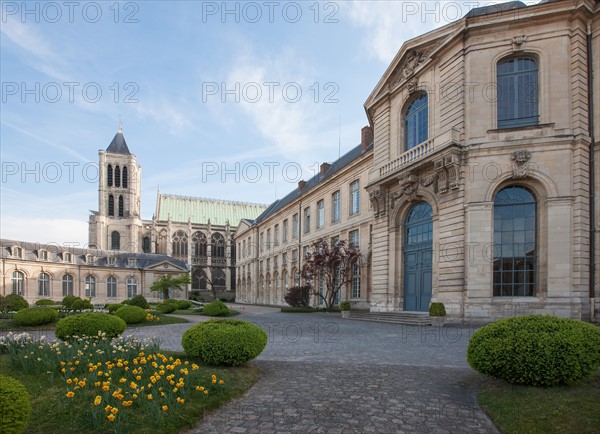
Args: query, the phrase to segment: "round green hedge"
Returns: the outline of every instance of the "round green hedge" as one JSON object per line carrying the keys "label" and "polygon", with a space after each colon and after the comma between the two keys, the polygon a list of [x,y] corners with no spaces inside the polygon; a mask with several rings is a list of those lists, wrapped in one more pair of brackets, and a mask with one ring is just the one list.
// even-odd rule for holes
{"label": "round green hedge", "polygon": [[171,299],[167,299],[157,306],[157,309],[163,313],[171,313],[179,309],[178,308],[177,300]]}
{"label": "round green hedge", "polygon": [[41,307],[33,307],[20,310],[14,315],[13,321],[19,325],[24,326],[34,326],[39,325],[48,324],[57,319],[59,315],[57,310]]}
{"label": "round green hedge", "polygon": [[102,313],[89,312],[70,316],[61,319],[57,322],[55,333],[57,337],[63,340],[67,340],[72,337],[93,337],[98,336],[98,332],[104,332],[108,338],[113,338],[119,336],[126,329],[126,325],[125,321],[118,317],[113,315]]}
{"label": "round green hedge", "polygon": [[110,312],[108,313],[113,313],[117,311],[119,309],[125,305],[120,303],[116,303],[114,304],[110,304],[106,305],[106,309]]}
{"label": "round green hedge", "polygon": [[148,303],[146,299],[143,295],[140,294],[133,297],[132,299],[128,300],[127,304],[140,307],[144,309],[146,309],[149,307]]}
{"label": "round green hedge", "polygon": [[37,300],[35,303],[36,306],[46,306],[53,305],[56,303],[52,300],[48,299],[39,299],[41,300]]}
{"label": "round green hedge", "polygon": [[28,425],[31,413],[31,403],[29,394],[23,384],[14,378],[0,374],[0,432],[4,434],[19,434],[23,432]]}
{"label": "round green hedge", "polygon": [[191,356],[199,357],[207,363],[213,365],[222,365],[235,366],[243,364],[259,355],[265,347],[267,342],[267,333],[259,327],[247,321],[227,319],[213,319],[198,324],[190,328],[183,334],[182,345],[185,352]]}
{"label": "round green hedge", "polygon": [[72,310],[78,310],[93,309],[93,306],[90,301],[86,299],[86,300],[79,298],[78,298],[72,302],[71,307]]}
{"label": "round green hedge", "polygon": [[229,314],[229,310],[227,306],[222,301],[217,299],[212,302],[205,305],[203,309],[203,314],[210,316],[225,316]]}
{"label": "round green hedge", "polygon": [[62,301],[62,305],[67,309],[71,309],[72,305],[72,303],[76,300],[80,299],[79,297],[72,295],[68,295],[64,297]]}
{"label": "round green hedge", "polygon": [[600,367],[600,329],[592,325],[580,321],[545,315],[528,315],[519,317],[498,320],[481,328],[474,333],[470,340],[467,351],[467,358],[471,367],[481,373],[515,384],[543,386],[552,386],[576,382],[588,376]]}
{"label": "round green hedge", "polygon": [[15,312],[29,307],[28,303],[22,296],[15,294],[10,294],[5,296],[0,296],[0,305],[1,309],[7,311],[11,312]]}
{"label": "round green hedge", "polygon": [[189,309],[192,305],[192,304],[190,301],[186,300],[177,300],[177,304],[178,310],[185,310]]}
{"label": "round green hedge", "polygon": [[141,322],[145,319],[147,314],[145,310],[139,306],[127,305],[128,306],[123,306],[117,310],[116,309],[115,315],[120,318],[124,320],[128,324],[136,324]]}

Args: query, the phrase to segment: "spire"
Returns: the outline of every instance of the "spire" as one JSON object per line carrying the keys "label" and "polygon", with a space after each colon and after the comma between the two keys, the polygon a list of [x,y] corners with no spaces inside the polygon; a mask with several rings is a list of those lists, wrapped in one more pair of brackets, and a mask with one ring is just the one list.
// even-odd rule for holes
{"label": "spire", "polygon": [[119,127],[117,132],[113,139],[106,150],[106,152],[111,153],[130,155],[131,154],[129,150],[123,135],[122,128],[122,122],[119,114]]}

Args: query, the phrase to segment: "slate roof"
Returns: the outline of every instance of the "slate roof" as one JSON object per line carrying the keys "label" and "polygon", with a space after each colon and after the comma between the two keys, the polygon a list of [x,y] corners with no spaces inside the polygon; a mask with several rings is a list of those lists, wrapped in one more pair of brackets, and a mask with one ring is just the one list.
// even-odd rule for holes
{"label": "slate roof", "polygon": [[242,202],[221,200],[164,194],[160,194],[158,199],[156,216],[158,220],[167,221],[170,217],[171,221],[187,222],[189,218],[193,224],[207,224],[209,218],[212,225],[220,225],[224,226],[228,223],[232,226],[237,226],[241,219],[254,219],[266,209],[268,205]]}
{"label": "slate roof", "polygon": [[261,214],[255,219],[254,224],[260,223],[301,196],[306,194],[330,177],[359,158],[368,151],[371,150],[373,145],[372,144],[363,152],[360,144],[332,163],[328,171],[322,176],[317,174],[308,180],[302,190],[295,189],[282,198],[275,201]]}
{"label": "slate roof", "polygon": [[129,155],[131,154],[125,141],[123,133],[121,127],[119,129],[106,150],[106,152],[111,153]]}
{"label": "slate roof", "polygon": [[465,16],[465,18],[470,18],[480,16],[512,10],[523,8],[528,6],[526,4],[520,1],[508,1],[510,2],[489,5],[475,8],[470,10]]}
{"label": "slate roof", "polygon": [[[17,246],[23,249],[23,254],[20,259],[31,261],[39,261],[38,252],[45,249],[48,253],[46,262],[51,263],[63,263],[65,253],[71,253],[72,257],[71,263],[75,265],[97,266],[99,267],[108,266],[120,268],[129,268],[129,259],[136,259],[136,269],[145,269],[164,262],[169,262],[174,265],[185,270],[190,269],[185,262],[163,254],[137,253],[107,250],[89,249],[79,248],[67,246],[61,246],[54,244],[44,244],[3,239],[0,239],[0,258],[14,258],[12,248]],[[86,263],[86,255],[91,255],[95,258],[93,264]],[[114,258],[114,262],[109,264],[109,258]]]}

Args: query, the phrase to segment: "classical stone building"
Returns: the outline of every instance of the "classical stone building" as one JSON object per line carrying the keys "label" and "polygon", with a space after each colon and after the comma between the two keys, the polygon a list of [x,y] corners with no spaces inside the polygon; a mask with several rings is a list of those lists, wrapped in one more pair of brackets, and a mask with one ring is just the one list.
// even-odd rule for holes
{"label": "classical stone building", "polygon": [[134,154],[130,151],[120,128],[106,150],[99,150],[99,187],[98,192],[99,206],[98,211],[93,211],[89,220],[89,248],[136,253],[140,252],[167,255],[190,265],[192,280],[189,290],[209,291],[213,286],[224,298],[235,299],[235,245],[232,240],[235,224],[243,218],[254,218],[264,211],[265,205],[162,194],[157,191],[156,210],[151,220],[143,220],[140,215],[141,205],[141,169]]}
{"label": "classical stone building", "polygon": [[[536,311],[589,320],[600,298],[598,287],[598,218],[600,211],[597,158],[600,123],[600,6],[599,0],[544,1],[530,7],[517,1],[473,9],[461,19],[405,42],[364,105],[374,137],[373,147],[358,156],[355,149],[349,166],[317,178],[273,205],[255,221],[242,221],[235,238],[238,245],[240,298],[249,302],[281,303],[282,287],[291,284],[291,273],[300,266],[301,251],[315,237],[349,236],[350,231],[358,230],[365,263],[360,268],[360,297],[354,297],[349,287],[343,296],[376,311],[426,311],[431,300],[444,302],[451,317],[473,320],[486,320]],[[336,206],[331,194],[339,188],[343,204],[347,204],[354,178],[359,181],[360,213],[354,218],[344,209],[338,228],[326,221],[320,232],[314,226],[320,212],[329,217]],[[307,211],[312,218],[310,231],[286,248],[270,246],[269,231],[275,236],[287,220],[288,229],[304,221]],[[288,268],[272,268],[285,262]]]}
{"label": "classical stone building", "polygon": [[[149,291],[150,285],[159,277],[168,274],[179,274],[187,272],[189,268],[185,262],[160,254],[131,253],[121,251],[77,248],[61,246],[54,244],[40,244],[2,239],[0,243],[0,259],[2,263],[2,278],[0,294],[5,295],[13,293],[21,295],[31,303],[41,299],[61,300],[67,295],[74,295],[89,299],[95,304],[116,303],[140,294],[149,299],[159,299],[162,294]],[[177,291],[173,296],[181,298],[185,295]]]}

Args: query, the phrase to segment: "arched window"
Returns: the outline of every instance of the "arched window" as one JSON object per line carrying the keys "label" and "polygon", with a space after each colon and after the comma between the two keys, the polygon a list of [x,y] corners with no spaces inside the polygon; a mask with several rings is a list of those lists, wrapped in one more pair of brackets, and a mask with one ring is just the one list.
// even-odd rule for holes
{"label": "arched window", "polygon": [[497,64],[497,102],[498,128],[508,128],[539,124],[538,105],[538,70],[537,61],[531,57],[517,57],[504,60]]}
{"label": "arched window", "polygon": [[131,277],[127,279],[127,298],[130,299],[134,297],[137,293],[137,281],[135,278]]}
{"label": "arched window", "polygon": [[428,139],[428,97],[427,93],[420,93],[408,106],[404,115],[404,143],[406,151],[424,142]]}
{"label": "arched window", "polygon": [[114,216],[115,205],[114,201],[114,197],[112,194],[108,196],[108,216]]}
{"label": "arched window", "polygon": [[172,255],[176,257],[187,257],[188,249],[188,239],[187,234],[183,231],[180,230],[175,232],[173,236],[172,243]]}
{"label": "arched window", "polygon": [[118,202],[118,215],[119,217],[123,217],[124,215],[124,200],[122,195],[119,195]]}
{"label": "arched window", "polygon": [[124,166],[122,169],[122,186],[123,188],[127,188],[128,186],[128,171],[127,166]]}
{"label": "arched window", "polygon": [[24,275],[22,272],[18,271],[13,271],[12,274],[12,293],[15,294],[23,296],[24,294]]}
{"label": "arched window", "polygon": [[207,277],[205,272],[202,268],[198,267],[194,267],[192,273],[192,289],[207,289]]}
{"label": "arched window", "polygon": [[38,277],[38,296],[41,296],[46,297],[50,296],[50,278],[49,274],[45,273],[40,273]]}
{"label": "arched window", "polygon": [[192,257],[207,257],[207,242],[206,237],[204,233],[197,231],[192,236]]}
{"label": "arched window", "polygon": [[107,185],[108,187],[112,187],[113,185],[113,168],[111,164],[108,164],[107,169]]}
{"label": "arched window", "polygon": [[117,296],[117,280],[114,276],[110,276],[107,280],[107,297],[112,298],[116,298]]}
{"label": "arched window", "polygon": [[113,231],[111,234],[111,249],[114,250],[120,250],[120,235],[118,231]]}
{"label": "arched window", "polygon": [[503,189],[497,193],[494,202],[494,245],[493,292],[494,296],[535,296],[537,260],[536,229],[536,201],[533,195],[528,189],[518,186],[511,186]]}
{"label": "arched window", "polygon": [[220,268],[216,268],[212,269],[212,282],[214,287],[217,288],[222,288],[226,287],[226,276],[224,271]]}
{"label": "arched window", "polygon": [[211,238],[211,253],[212,257],[225,257],[225,240],[223,236],[219,233],[214,233]]}
{"label": "arched window", "polygon": [[120,187],[121,175],[121,171],[119,165],[115,166],[114,175],[114,181],[115,187]]}
{"label": "arched window", "polygon": [[148,237],[143,237],[142,244],[142,249],[144,253],[150,253],[151,249],[150,242],[150,238]]}
{"label": "arched window", "polygon": [[73,295],[73,276],[69,274],[65,274],[62,278],[62,296],[64,297],[68,295]]}
{"label": "arched window", "polygon": [[96,278],[93,276],[89,275],[85,277],[85,297],[87,298],[91,298],[96,297]]}

